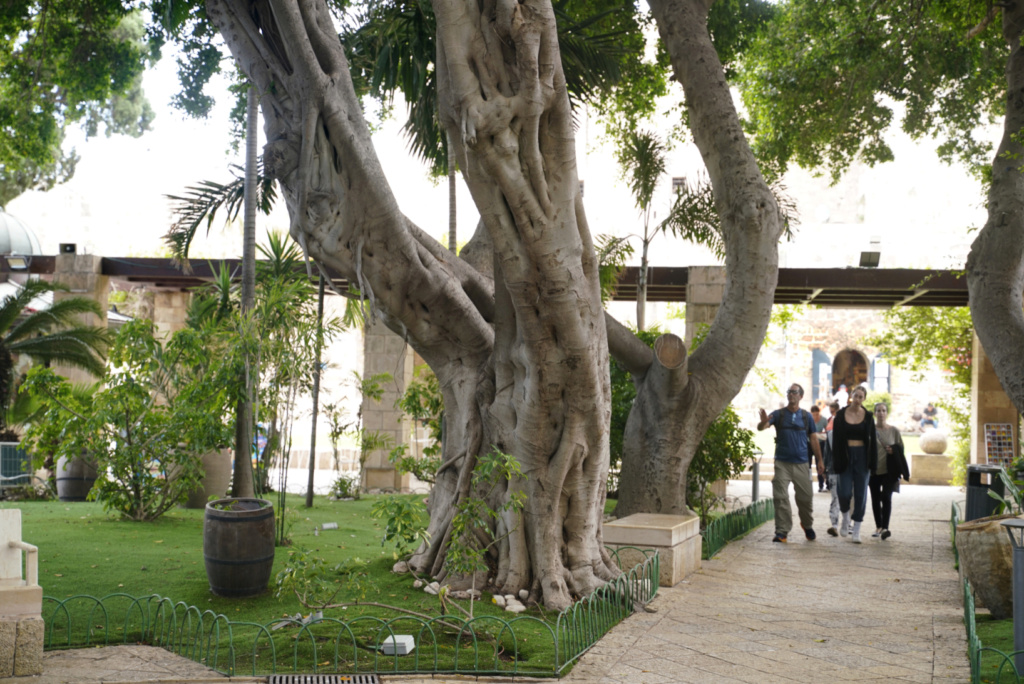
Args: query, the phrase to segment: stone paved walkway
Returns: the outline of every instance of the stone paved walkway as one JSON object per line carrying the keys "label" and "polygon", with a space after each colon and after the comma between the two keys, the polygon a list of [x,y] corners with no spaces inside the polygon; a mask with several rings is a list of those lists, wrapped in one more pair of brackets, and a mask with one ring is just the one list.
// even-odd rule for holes
{"label": "stone paved walkway", "polygon": [[874,526],[867,531],[863,545],[827,536],[829,494],[815,494],[816,542],[805,541],[801,529],[790,533],[789,544],[772,544],[773,524],[767,523],[745,538],[728,545],[714,560],[704,562],[702,570],[672,589],[661,589],[652,606],[658,613],[635,615],[621,624],[585,655],[566,681],[605,684],[624,682],[641,684],[754,682],[758,684],[871,681],[902,682],[968,682],[970,678],[959,586],[949,538],[950,502],[964,498],[957,488],[906,486],[894,497],[893,538],[882,542],[870,538]]}
{"label": "stone paved walkway", "polygon": [[[620,624],[587,653],[565,681],[590,684],[778,683],[909,682],[945,684],[970,681],[959,589],[949,537],[950,502],[964,498],[959,490],[942,487],[905,486],[894,502],[893,538],[883,542],[871,539],[869,528],[862,545],[826,536],[829,494],[815,494],[816,542],[807,542],[798,530],[785,545],[770,543],[774,531],[771,522],[729,545],[697,573],[672,589],[661,589],[652,606],[658,612],[637,614]],[[43,677],[0,680],[0,684],[44,684],[158,681],[162,683],[228,681],[212,671],[155,647],[123,646],[46,654]],[[446,676],[407,678],[383,676],[384,684],[442,684],[446,682],[507,682],[512,680]],[[731,483],[730,494],[749,494],[750,482]],[[266,680],[237,677],[239,683]],[[770,493],[770,483],[762,483],[761,491]]]}

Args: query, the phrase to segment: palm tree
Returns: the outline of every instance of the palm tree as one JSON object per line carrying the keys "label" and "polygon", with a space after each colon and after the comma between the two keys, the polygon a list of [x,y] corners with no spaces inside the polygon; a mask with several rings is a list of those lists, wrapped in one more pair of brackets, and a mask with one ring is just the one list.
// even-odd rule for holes
{"label": "palm tree", "polygon": [[629,135],[620,156],[621,163],[628,168],[628,183],[643,221],[643,233],[641,237],[641,265],[638,279],[637,306],[637,329],[642,332],[645,328],[645,318],[649,245],[653,239],[654,233],[650,224],[653,196],[659,180],[666,170],[666,147],[655,134],[644,131],[635,131]]}
{"label": "palm tree", "polygon": [[20,287],[19,291],[4,298],[0,305],[0,431],[7,430],[6,415],[13,396],[15,356],[25,355],[34,362],[48,365],[52,363],[84,370],[96,376],[102,376],[105,369],[105,354],[109,339],[106,328],[84,325],[78,317],[84,314],[93,314],[101,317],[105,314],[95,301],[80,297],[71,297],[54,302],[46,308],[33,309],[33,301],[48,293],[69,291],[66,286],[39,280],[33,280]]}

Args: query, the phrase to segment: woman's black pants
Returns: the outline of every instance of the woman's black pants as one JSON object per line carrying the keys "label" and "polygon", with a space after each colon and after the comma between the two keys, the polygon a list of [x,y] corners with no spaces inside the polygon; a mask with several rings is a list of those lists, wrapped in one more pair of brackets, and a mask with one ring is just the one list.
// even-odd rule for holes
{"label": "woman's black pants", "polygon": [[888,475],[880,475],[872,474],[869,479],[869,486],[873,515],[876,527],[880,529],[889,529],[892,506],[892,497],[894,486],[894,480]]}

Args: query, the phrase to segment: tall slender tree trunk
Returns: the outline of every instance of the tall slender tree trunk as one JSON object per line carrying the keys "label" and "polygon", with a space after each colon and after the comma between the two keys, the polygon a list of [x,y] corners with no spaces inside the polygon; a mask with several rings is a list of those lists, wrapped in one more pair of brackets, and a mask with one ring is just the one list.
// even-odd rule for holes
{"label": "tall slender tree trunk", "polygon": [[637,323],[637,330],[642,331],[646,329],[646,322],[647,284],[649,263],[648,256],[649,246],[650,242],[647,237],[645,230],[645,235],[642,244],[641,266],[638,276],[638,281],[636,309]]}
{"label": "tall slender tree trunk", "polygon": [[[242,265],[241,310],[243,321],[250,315],[255,305],[255,231],[256,209],[257,159],[258,95],[255,85],[250,85],[247,96],[246,150],[246,162],[244,188],[243,242]],[[252,469],[254,373],[249,359],[246,363],[245,397],[239,402],[236,421],[235,462],[232,489],[232,495],[236,497],[255,497],[254,480]]]}
{"label": "tall slender tree trunk", "polygon": [[315,358],[313,372],[311,430],[307,487],[305,506],[309,508],[313,507],[315,467],[316,463],[316,449],[317,425],[321,372],[321,355],[323,340],[323,325],[325,286],[324,277],[322,273],[318,279],[318,293],[317,322],[315,348]]}

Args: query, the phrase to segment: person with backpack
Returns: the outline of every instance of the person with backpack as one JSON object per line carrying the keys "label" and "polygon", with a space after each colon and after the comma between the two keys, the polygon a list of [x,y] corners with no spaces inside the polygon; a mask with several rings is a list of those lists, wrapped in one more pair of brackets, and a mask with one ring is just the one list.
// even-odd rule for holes
{"label": "person with backpack", "polygon": [[815,425],[811,414],[798,406],[804,395],[803,387],[795,382],[787,391],[787,405],[768,414],[763,408],[759,410],[758,430],[762,431],[773,425],[776,430],[776,442],[773,484],[773,493],[775,512],[775,535],[772,542],[786,543],[792,526],[792,515],[789,496],[789,484],[793,484],[801,526],[808,541],[812,541],[817,537],[813,527],[813,487],[808,471],[809,453],[813,453],[819,476],[824,474],[824,468],[819,440],[814,437]]}

